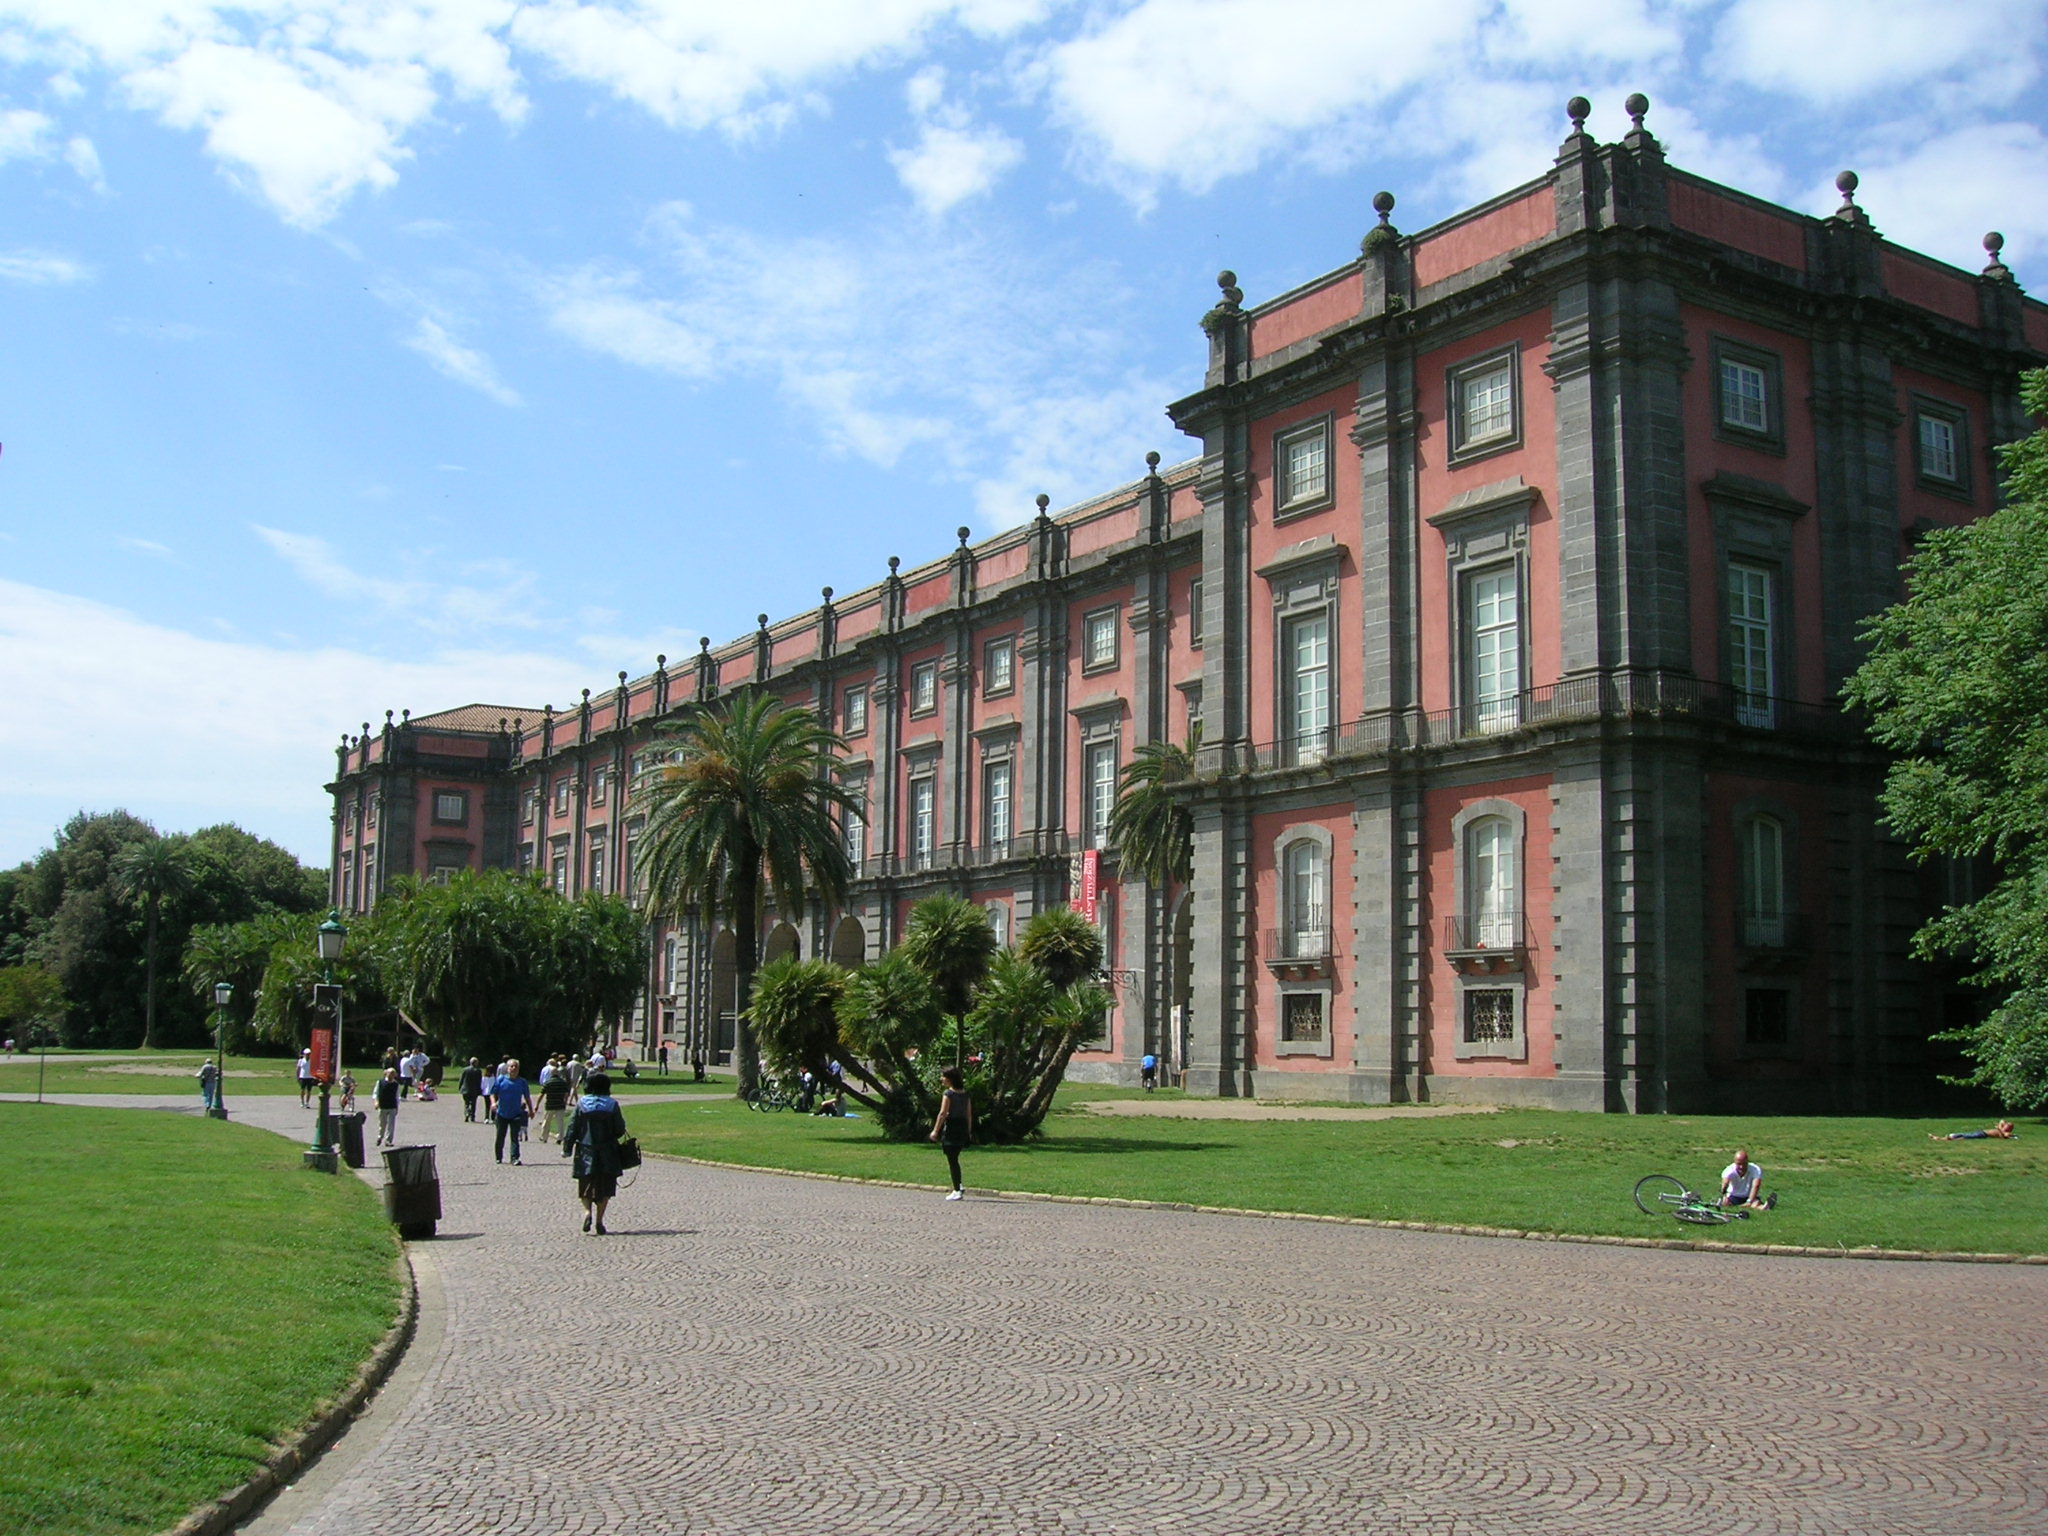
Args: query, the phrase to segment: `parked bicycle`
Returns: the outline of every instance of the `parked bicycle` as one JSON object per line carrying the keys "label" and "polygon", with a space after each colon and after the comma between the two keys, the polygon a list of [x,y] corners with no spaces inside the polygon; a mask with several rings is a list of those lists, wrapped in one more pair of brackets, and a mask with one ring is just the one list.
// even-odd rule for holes
{"label": "parked bicycle", "polygon": [[794,1096],[781,1084],[773,1080],[765,1079],[741,1096],[750,1109],[768,1113],[788,1109],[794,1102]]}
{"label": "parked bicycle", "polygon": [[1640,1210],[1649,1215],[1670,1214],[1682,1222],[1701,1225],[1721,1225],[1735,1219],[1748,1219],[1752,1212],[1748,1208],[1722,1206],[1715,1199],[1695,1192],[1681,1180],[1668,1174],[1654,1173],[1641,1178],[1634,1187],[1634,1200]]}

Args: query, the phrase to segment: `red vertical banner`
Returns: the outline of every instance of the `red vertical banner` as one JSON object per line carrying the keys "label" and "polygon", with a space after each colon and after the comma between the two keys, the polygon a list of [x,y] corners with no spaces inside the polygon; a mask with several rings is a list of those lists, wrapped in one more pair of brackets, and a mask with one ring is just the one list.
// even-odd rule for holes
{"label": "red vertical banner", "polygon": [[327,1028],[315,1028],[311,1034],[311,1075],[317,1081],[331,1084],[335,1079],[335,1030]]}
{"label": "red vertical banner", "polygon": [[1078,874],[1075,882],[1075,893],[1071,906],[1091,923],[1098,922],[1101,858],[1100,849],[1088,849],[1078,856]]}

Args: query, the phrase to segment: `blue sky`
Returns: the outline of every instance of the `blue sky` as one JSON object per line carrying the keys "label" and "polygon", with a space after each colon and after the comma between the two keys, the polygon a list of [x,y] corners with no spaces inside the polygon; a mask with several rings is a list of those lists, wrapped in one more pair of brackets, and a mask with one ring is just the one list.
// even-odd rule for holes
{"label": "blue sky", "polygon": [[1814,213],[1833,208],[1836,170],[1862,173],[1861,201],[1888,236],[1974,270],[1995,226],[2023,283],[2048,285],[2048,7],[2038,0],[1600,0],[1439,0],[1427,6],[1312,0],[870,0],[861,4],[386,0],[0,0],[0,673],[12,697],[0,735],[0,863],[30,856],[72,810],[124,806],[170,830],[230,818],[324,864],[332,749],[341,732],[392,708],[554,702],[781,615],[946,548],[962,522],[983,533],[1136,477],[1148,449],[1187,455],[1161,408],[1200,382],[1200,317],[1226,264],[1256,302],[1348,259],[1384,186],[1411,231],[1540,172],[1564,132],[1563,100],[1587,93],[1602,138],[1620,136],[1625,94],[1641,89],[1674,162]]}

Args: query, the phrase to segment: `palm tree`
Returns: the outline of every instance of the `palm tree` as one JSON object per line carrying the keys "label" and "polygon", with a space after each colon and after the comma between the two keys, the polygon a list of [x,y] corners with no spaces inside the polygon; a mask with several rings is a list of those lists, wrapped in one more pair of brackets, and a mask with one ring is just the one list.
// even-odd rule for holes
{"label": "palm tree", "polygon": [[764,886],[786,914],[799,912],[807,887],[834,905],[843,899],[852,876],[841,833],[845,817],[858,813],[858,803],[832,776],[841,742],[811,711],[767,695],[743,693],[694,717],[667,741],[681,756],[634,794],[635,803],[648,806],[644,841],[648,907],[675,920],[698,909],[710,923],[725,915],[733,928],[738,999],[738,1090],[743,1094],[758,1084],[759,1065],[755,1026],[746,1007],[758,962]]}
{"label": "palm tree", "polygon": [[1122,868],[1162,891],[1174,881],[1186,882],[1192,874],[1193,818],[1184,797],[1174,789],[1194,777],[1202,727],[1196,723],[1183,747],[1167,741],[1148,742],[1135,749],[1109,821],[1109,840],[1118,851]]}
{"label": "palm tree", "polygon": [[912,908],[901,949],[934,981],[943,1008],[954,1024],[956,1066],[965,1063],[965,1019],[973,1004],[975,992],[987,975],[998,946],[985,908],[962,897],[944,894],[923,899]]}
{"label": "palm tree", "polygon": [[157,942],[162,902],[188,894],[197,884],[200,872],[197,859],[182,839],[157,837],[130,845],[116,858],[113,868],[115,890],[128,901],[140,901],[145,911],[145,1029],[143,1045],[150,1049],[159,1045],[156,1021]]}

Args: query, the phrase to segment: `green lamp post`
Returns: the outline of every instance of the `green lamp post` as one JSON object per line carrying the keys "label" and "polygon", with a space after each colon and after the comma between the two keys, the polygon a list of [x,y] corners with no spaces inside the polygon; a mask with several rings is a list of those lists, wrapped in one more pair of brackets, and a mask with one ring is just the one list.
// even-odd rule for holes
{"label": "green lamp post", "polygon": [[233,988],[229,982],[216,982],[213,990],[216,1013],[216,1031],[217,1053],[212,1102],[206,1110],[208,1117],[225,1120],[229,1117],[224,1100],[224,1040],[228,1009],[232,1000]]}
{"label": "green lamp post", "polygon": [[332,1009],[334,1021],[334,1054],[327,1073],[319,1082],[320,1099],[314,1144],[305,1154],[305,1166],[333,1174],[339,1170],[339,1156],[333,1144],[331,1114],[331,1083],[339,1058],[341,1011],[340,987],[334,983],[333,967],[342,957],[347,931],[336,908],[316,929],[317,952],[323,967],[323,982],[316,990],[316,997]]}

